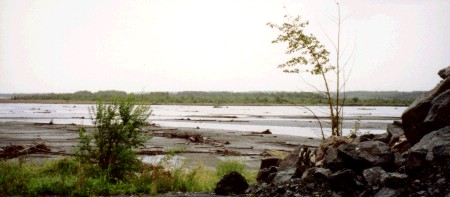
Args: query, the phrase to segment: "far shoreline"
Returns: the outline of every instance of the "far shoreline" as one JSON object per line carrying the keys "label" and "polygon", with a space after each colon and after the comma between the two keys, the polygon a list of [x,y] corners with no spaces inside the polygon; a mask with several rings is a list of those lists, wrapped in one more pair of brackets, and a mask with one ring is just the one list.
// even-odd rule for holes
{"label": "far shoreline", "polygon": [[[308,104],[304,105],[300,104],[291,104],[285,103],[287,104],[277,103],[219,103],[221,104],[213,103],[150,103],[150,105],[166,105],[199,106],[213,106],[217,107],[236,106],[329,106],[325,104]],[[26,103],[33,104],[96,104],[98,101],[86,100],[43,100],[29,99],[31,100],[25,99],[8,99],[2,98],[4,99],[0,99],[0,104],[28,104]],[[406,107],[410,105],[383,105],[379,104],[369,105],[368,104],[362,105],[357,105],[351,104],[353,105],[346,105],[344,106],[377,107]],[[107,102],[109,101],[104,101]]]}

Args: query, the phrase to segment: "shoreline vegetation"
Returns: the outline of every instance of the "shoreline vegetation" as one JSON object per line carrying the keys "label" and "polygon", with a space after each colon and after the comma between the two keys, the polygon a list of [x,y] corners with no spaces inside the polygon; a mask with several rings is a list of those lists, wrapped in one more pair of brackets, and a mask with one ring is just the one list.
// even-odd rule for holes
{"label": "shoreline vegetation", "polygon": [[[249,105],[281,105],[326,105],[326,100],[324,96],[318,93],[306,92],[212,92],[186,91],[184,92],[159,92],[135,93],[136,97],[145,103],[156,105],[211,105],[215,106],[228,105],[242,106]],[[112,101],[115,97],[124,97],[130,94],[122,91],[111,90],[109,91],[101,91],[93,93],[88,91],[79,91],[72,93],[54,93],[32,94],[0,94],[3,99],[0,99],[0,103],[34,103],[57,104],[69,103],[78,104],[95,104],[98,99],[108,102]],[[408,106],[419,96],[424,93],[421,91],[408,92],[386,91],[351,91],[346,93],[345,102],[345,106]]]}

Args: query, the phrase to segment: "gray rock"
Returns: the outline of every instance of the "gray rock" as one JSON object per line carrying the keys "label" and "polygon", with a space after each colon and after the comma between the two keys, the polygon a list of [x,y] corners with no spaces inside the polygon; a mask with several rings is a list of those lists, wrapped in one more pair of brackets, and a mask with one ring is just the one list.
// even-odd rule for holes
{"label": "gray rock", "polygon": [[316,180],[320,180],[323,181],[328,180],[330,176],[332,173],[330,169],[322,168],[316,168],[314,173],[314,177]]}
{"label": "gray rock", "polygon": [[449,77],[450,75],[450,66],[447,67],[442,69],[438,72],[438,74],[442,79],[445,79]]}
{"label": "gray rock", "polygon": [[395,172],[389,172],[385,174],[383,174],[382,179],[382,184],[383,184],[388,187],[394,188],[403,187],[406,182],[408,178],[409,177],[405,174],[403,174]]}
{"label": "gray rock", "polygon": [[388,145],[392,147],[399,139],[400,137],[404,135],[404,131],[401,125],[395,124],[389,124],[387,128],[387,132],[391,135],[391,137],[388,143]]}
{"label": "gray rock", "polygon": [[260,169],[257,175],[256,179],[258,183],[271,183],[273,180],[278,170],[278,168],[274,166],[270,166],[272,167],[261,169]]}
{"label": "gray rock", "polygon": [[363,172],[363,176],[367,182],[368,186],[372,187],[373,190],[378,190],[378,188],[387,187],[391,188],[395,188],[402,187],[405,182],[406,182],[408,177],[406,174],[402,174],[395,172],[388,172],[384,171],[381,167],[372,167],[374,168],[369,168],[364,170]]}
{"label": "gray rock", "polygon": [[391,188],[384,187],[386,188],[383,188],[377,192],[374,196],[377,197],[396,197],[401,195],[402,194],[398,191]]}
{"label": "gray rock", "polygon": [[260,169],[263,169],[268,168],[272,166],[278,167],[281,160],[280,158],[264,158],[266,159],[262,159],[260,167]]}
{"label": "gray rock", "polygon": [[334,190],[335,191],[342,191],[355,190],[357,186],[355,180],[356,180],[356,176],[354,172],[352,170],[348,169],[344,169],[336,172],[331,175],[330,176],[329,181],[330,185]]}
{"label": "gray rock", "polygon": [[413,145],[419,141],[425,135],[437,129],[433,122],[424,122],[427,117],[432,115],[429,114],[430,109],[433,105],[432,101],[437,97],[446,91],[450,89],[450,78],[447,77],[443,80],[433,89],[416,99],[402,115],[402,122],[406,137],[411,145]]}
{"label": "gray rock", "polygon": [[431,103],[432,105],[429,111],[427,116],[424,121],[425,124],[431,125],[430,127],[434,129],[438,129],[446,126],[450,126],[450,89],[449,89],[444,92],[438,96],[433,99]]}
{"label": "gray rock", "polygon": [[369,186],[373,188],[375,190],[376,190],[383,184],[381,184],[383,180],[382,179],[387,173],[380,167],[372,167],[374,168],[369,168],[364,170],[362,174],[366,181],[368,185]]}
{"label": "gray rock", "polygon": [[421,168],[422,169],[428,165],[435,164],[448,165],[450,162],[450,125],[441,129],[432,132],[423,137],[418,143],[411,148],[406,160],[406,170],[411,174],[419,173]]}
{"label": "gray rock", "polygon": [[340,156],[337,148],[329,147],[325,154],[325,156],[323,162],[324,167],[328,168],[334,171],[336,171],[343,168],[344,166],[344,162],[342,157]]}
{"label": "gray rock", "polygon": [[403,153],[407,151],[411,146],[407,139],[405,135],[401,135],[395,143],[391,145],[391,151],[394,152],[399,153]]}
{"label": "gray rock", "polygon": [[356,141],[359,142],[370,141],[376,136],[373,134],[365,134],[360,136],[359,136]]}
{"label": "gray rock", "polygon": [[240,194],[244,193],[249,186],[246,180],[242,175],[237,172],[232,172],[222,177],[222,178],[217,184],[215,189],[214,192],[219,195],[220,195]]}
{"label": "gray rock", "polygon": [[273,183],[276,184],[281,184],[291,179],[295,173],[296,172],[296,168],[290,168],[285,170],[277,172],[274,178],[273,179]]}
{"label": "gray rock", "polygon": [[303,174],[300,179],[303,181],[308,182],[312,181],[314,179],[314,175],[317,168],[315,167],[311,168],[310,168],[306,170]]}
{"label": "gray rock", "polygon": [[379,134],[375,134],[374,139],[373,137],[373,141],[380,141],[387,144],[387,142],[388,144],[391,138],[391,135],[390,134],[386,132],[387,133]]}
{"label": "gray rock", "polygon": [[386,169],[392,167],[395,158],[389,147],[385,143],[378,141],[368,141],[355,144],[343,144],[338,147],[339,153],[342,153],[344,162],[345,162],[345,166],[352,169],[360,172],[366,168],[377,166],[379,166]]}

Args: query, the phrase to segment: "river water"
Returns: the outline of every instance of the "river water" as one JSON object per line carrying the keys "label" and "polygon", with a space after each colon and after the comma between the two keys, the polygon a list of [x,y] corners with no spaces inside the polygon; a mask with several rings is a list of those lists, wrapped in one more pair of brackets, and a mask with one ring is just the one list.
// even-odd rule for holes
{"label": "river water", "polygon": [[[153,105],[150,120],[151,122],[162,126],[171,127],[183,127],[212,129],[223,130],[233,130],[243,132],[248,132],[263,131],[268,129],[275,134],[298,135],[302,136],[317,137],[317,133],[321,130],[316,126],[311,125],[317,122],[313,115],[321,117],[323,122],[327,122],[328,108],[324,106],[308,106],[308,109],[303,107],[295,106],[224,106],[217,108],[210,106],[178,105]],[[89,108],[93,105],[79,104],[0,104],[0,122],[11,121],[22,121],[40,123],[47,123],[51,121],[56,124],[64,124],[93,125],[90,117]],[[371,123],[386,124],[395,120],[399,119],[406,107],[369,107],[353,106],[344,108],[344,123],[352,124],[359,120],[361,124]],[[360,129],[361,132],[380,133],[385,131],[385,129],[379,128],[367,129]],[[349,132],[350,128],[345,128],[344,134]]]}

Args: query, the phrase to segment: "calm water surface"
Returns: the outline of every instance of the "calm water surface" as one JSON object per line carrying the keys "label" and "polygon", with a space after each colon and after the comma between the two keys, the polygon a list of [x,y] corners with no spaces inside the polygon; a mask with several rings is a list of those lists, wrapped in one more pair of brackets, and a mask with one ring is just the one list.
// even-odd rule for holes
{"label": "calm water surface", "polygon": [[[151,122],[162,126],[175,127],[183,127],[231,130],[246,132],[261,131],[269,129],[276,134],[299,135],[306,136],[317,137],[318,128],[310,127],[299,127],[297,123],[304,121],[317,121],[311,117],[314,115],[308,110],[302,107],[292,106],[232,106],[217,108],[209,106],[167,105],[153,105],[152,108]],[[0,121],[23,121],[41,123],[49,123],[52,119],[55,124],[64,124],[93,125],[90,119],[89,108],[93,105],[77,104],[0,104]],[[389,123],[394,119],[399,118],[406,107],[363,107],[353,106],[344,108],[344,115],[348,120],[345,122],[353,122],[360,117],[362,117],[361,122],[382,122]],[[328,108],[324,106],[308,106],[317,116],[328,116]],[[368,132],[377,133],[384,132],[384,130],[360,130],[363,132]],[[179,119],[187,119],[188,117],[191,121],[184,121]],[[343,131],[348,132],[349,128]]]}

